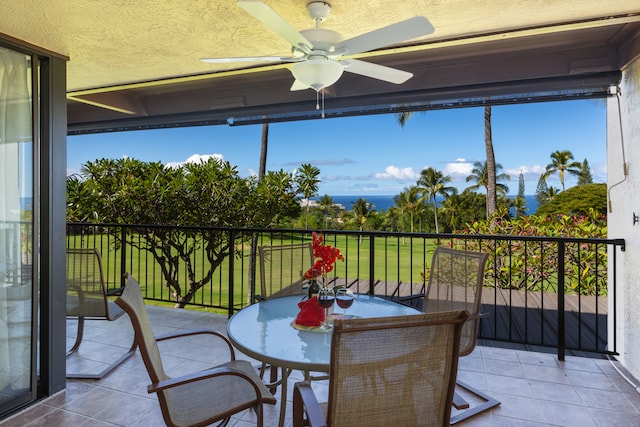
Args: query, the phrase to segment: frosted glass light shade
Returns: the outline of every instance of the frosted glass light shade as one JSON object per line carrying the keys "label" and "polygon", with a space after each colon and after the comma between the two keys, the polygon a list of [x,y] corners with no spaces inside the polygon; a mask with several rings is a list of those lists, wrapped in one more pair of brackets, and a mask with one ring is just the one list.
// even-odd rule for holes
{"label": "frosted glass light shade", "polygon": [[297,81],[319,92],[323,88],[332,85],[340,78],[343,73],[344,69],[342,65],[336,61],[327,59],[311,59],[297,63],[291,68],[291,71]]}

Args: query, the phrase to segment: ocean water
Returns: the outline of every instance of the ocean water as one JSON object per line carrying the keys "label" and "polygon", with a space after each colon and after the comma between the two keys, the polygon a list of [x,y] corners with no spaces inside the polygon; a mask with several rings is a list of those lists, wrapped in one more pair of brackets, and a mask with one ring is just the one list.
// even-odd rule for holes
{"label": "ocean water", "polygon": [[[355,203],[359,198],[363,198],[374,205],[374,209],[378,211],[387,211],[390,207],[394,206],[394,195],[364,195],[360,196],[356,195],[341,195],[337,196],[331,196],[335,203],[343,205],[346,210],[352,210],[352,203]],[[525,195],[526,206],[528,207],[527,214],[534,214],[538,205],[534,195]],[[444,199],[440,196],[438,199],[438,204]],[[511,194],[510,198],[514,198],[516,196]],[[318,198],[312,198],[312,200],[318,200]]]}

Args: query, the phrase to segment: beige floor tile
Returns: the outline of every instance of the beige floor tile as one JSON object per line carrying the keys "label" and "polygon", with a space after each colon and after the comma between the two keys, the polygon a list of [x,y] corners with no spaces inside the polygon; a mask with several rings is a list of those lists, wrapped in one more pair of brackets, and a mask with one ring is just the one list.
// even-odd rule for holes
{"label": "beige floor tile", "polygon": [[[501,405],[458,424],[459,427],[510,426],[536,427],[541,426],[579,426],[640,425],[640,395],[614,368],[613,363],[603,359],[568,356],[565,361],[558,361],[554,352],[529,352],[481,345],[470,355],[460,359],[459,379],[500,400]],[[141,427],[164,425],[156,396],[145,392],[149,379],[140,357],[136,354],[102,380],[68,380],[66,390],[0,423],[2,427],[44,426],[61,427],[73,426],[92,427],[116,426]],[[69,370],[96,368],[106,362],[112,355],[130,346],[132,333],[128,319],[124,317],[114,322],[102,321],[87,321],[86,334],[80,352],[67,360]],[[178,343],[159,343],[168,372],[173,375],[210,367],[222,361],[225,351],[211,350],[218,347],[194,337]],[[225,333],[227,316],[194,311],[148,307],[149,316],[156,334],[199,328],[209,328]],[[246,411],[231,419],[230,426],[245,427],[255,425],[255,413]],[[291,404],[293,383],[303,380],[302,372],[293,372],[289,380],[286,427],[291,425]],[[280,406],[265,406],[265,425],[276,427]],[[327,400],[328,381],[316,381],[311,384],[322,402]],[[75,320],[69,319],[67,323],[67,345],[71,346],[75,338]],[[238,359],[252,360],[238,352]]]}

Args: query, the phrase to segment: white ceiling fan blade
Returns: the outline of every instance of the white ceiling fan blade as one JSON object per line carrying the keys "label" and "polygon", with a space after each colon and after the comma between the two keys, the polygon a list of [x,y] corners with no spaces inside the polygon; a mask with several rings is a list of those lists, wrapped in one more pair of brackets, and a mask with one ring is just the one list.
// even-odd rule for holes
{"label": "white ceiling fan blade", "polygon": [[313,45],[306,38],[265,3],[257,0],[237,0],[238,5],[261,22],[290,43],[293,47],[297,47],[308,53],[311,49]]}
{"label": "white ceiling fan blade", "polygon": [[364,61],[352,59],[338,61],[345,66],[344,67],[345,71],[385,81],[397,84],[403,83],[413,76],[412,73],[401,70]]}
{"label": "white ceiling fan blade", "polygon": [[216,58],[200,58],[200,61],[206,63],[221,63],[244,62],[259,62],[263,61],[270,62],[298,62],[304,59],[303,57],[292,57],[270,56],[260,56],[256,57],[238,57]]}
{"label": "white ceiling fan blade", "polygon": [[296,91],[309,89],[310,87],[304,84],[297,80],[295,80],[290,89],[290,91]]}
{"label": "white ceiling fan blade", "polygon": [[434,28],[427,18],[421,16],[417,16],[355,37],[338,43],[335,47],[337,51],[344,52],[345,55],[352,55],[376,49],[382,47],[398,43],[418,37],[427,35],[434,32]]}

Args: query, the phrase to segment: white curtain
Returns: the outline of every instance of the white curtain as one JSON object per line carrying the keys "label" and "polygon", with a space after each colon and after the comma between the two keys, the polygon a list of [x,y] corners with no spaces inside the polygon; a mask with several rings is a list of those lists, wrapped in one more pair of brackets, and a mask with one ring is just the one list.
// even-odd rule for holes
{"label": "white curtain", "polygon": [[30,388],[31,310],[32,285],[28,279],[29,275],[23,274],[22,253],[28,254],[32,247],[28,240],[33,234],[33,225],[29,216],[26,224],[20,225],[21,217],[25,214],[20,203],[33,195],[32,168],[32,130],[30,77],[31,72],[29,56],[0,47],[0,392],[16,392]]}

